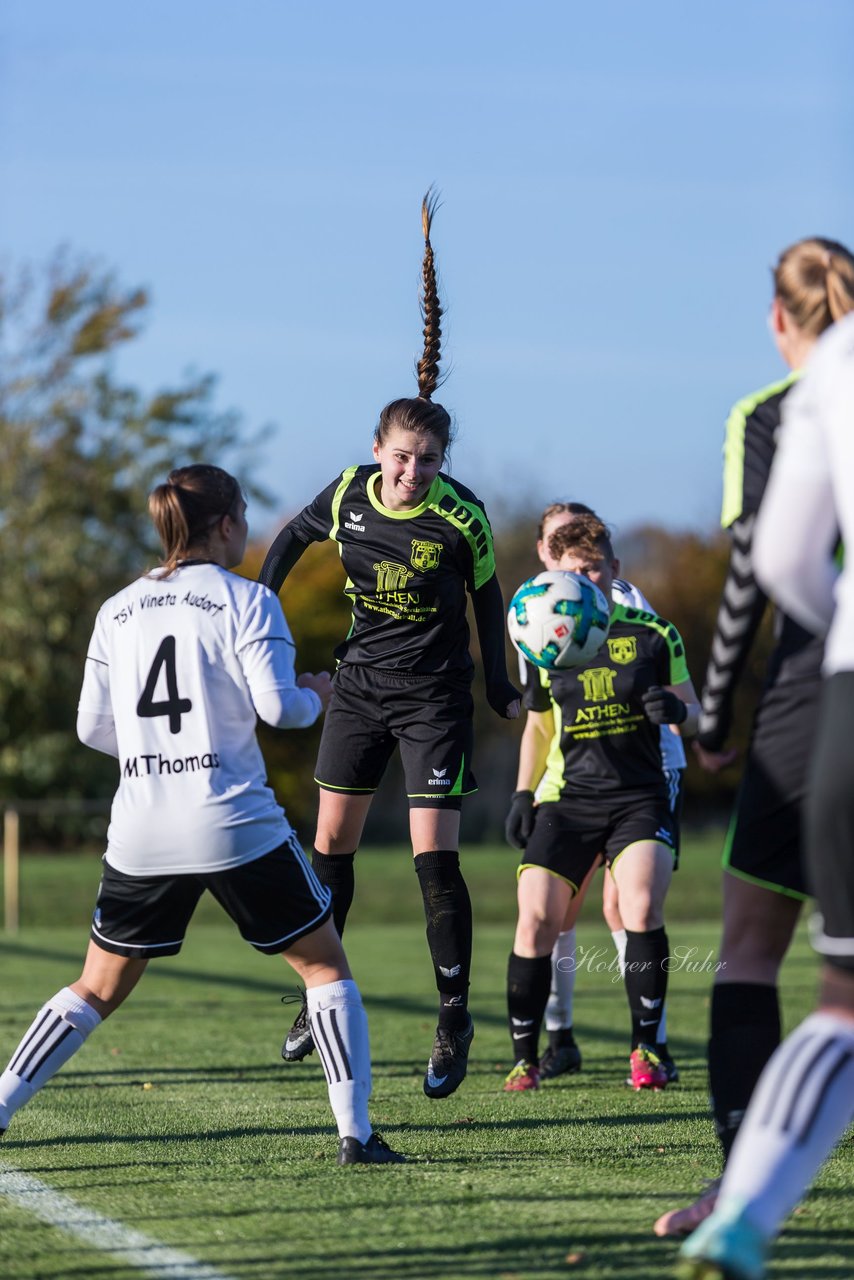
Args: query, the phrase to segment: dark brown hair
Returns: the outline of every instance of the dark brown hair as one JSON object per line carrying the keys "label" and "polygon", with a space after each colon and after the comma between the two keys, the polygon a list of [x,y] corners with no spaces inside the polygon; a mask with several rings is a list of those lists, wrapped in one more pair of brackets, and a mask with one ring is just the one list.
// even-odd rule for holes
{"label": "dark brown hair", "polygon": [[397,429],[434,436],[440,445],[444,457],[453,440],[455,433],[450,414],[443,406],[432,401],[432,395],[443,380],[440,372],[442,308],[438,290],[434,254],[430,238],[432,221],[438,206],[438,197],[432,187],[422,200],[422,226],[425,246],[422,267],[419,301],[423,325],[423,353],[416,366],[418,393],[417,398],[401,398],[388,403],[382,411],[374,434],[375,443],[384,444],[390,430]]}
{"label": "dark brown hair", "polygon": [[775,294],[796,324],[805,334],[816,338],[832,324],[854,309],[854,258],[849,250],[839,242],[821,237],[809,237],[793,244],[783,251],[773,272]]}
{"label": "dark brown hair", "polygon": [[552,533],[548,540],[549,556],[558,561],[565,553],[570,552],[577,558],[598,559],[602,557],[612,562],[615,557],[609,529],[600,518],[593,513],[576,515],[573,520],[561,526]]}
{"label": "dark brown hair", "polygon": [[163,548],[162,566],[170,573],[192,551],[204,551],[211,531],[226,515],[236,518],[243,495],[238,481],[220,467],[204,464],[194,464],[172,470],[165,482],[153,490],[148,499],[149,512]]}

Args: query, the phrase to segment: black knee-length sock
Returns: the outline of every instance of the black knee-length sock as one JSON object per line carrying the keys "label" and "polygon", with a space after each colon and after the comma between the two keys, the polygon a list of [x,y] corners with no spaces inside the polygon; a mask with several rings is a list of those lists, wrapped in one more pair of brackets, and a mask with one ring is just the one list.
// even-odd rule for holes
{"label": "black knee-length sock", "polygon": [[518,956],[515,952],[510,952],[507,975],[507,999],[509,1026],[514,1062],[522,1060],[539,1065],[538,1045],[541,1026],[548,1000],[551,982],[551,955],[532,958]]}
{"label": "black knee-length sock", "polygon": [[626,930],[625,985],[632,1022],[632,1050],[640,1044],[655,1046],[658,1026],[666,996],[668,944],[665,928],[641,932]]}
{"label": "black knee-length sock", "polygon": [[344,927],[354,895],[354,865],[355,853],[328,855],[314,849],[312,855],[312,866],[320,882],[332,891],[332,906],[333,920],[339,936],[343,937]]}
{"label": "black knee-length sock", "polygon": [[708,1051],[709,1081],[716,1132],[723,1149],[724,1161],[728,1157],[752,1094],[762,1071],[781,1041],[781,1025],[777,987],[765,984],[735,982],[717,984],[713,987]]}
{"label": "black knee-length sock", "polygon": [[460,869],[458,850],[440,850],[417,854],[414,859],[424,905],[427,939],[433,964],[437,989],[440,995],[438,1025],[449,1030],[460,1030],[468,1024],[467,1004],[471,965],[472,939],[472,908],[468,890]]}

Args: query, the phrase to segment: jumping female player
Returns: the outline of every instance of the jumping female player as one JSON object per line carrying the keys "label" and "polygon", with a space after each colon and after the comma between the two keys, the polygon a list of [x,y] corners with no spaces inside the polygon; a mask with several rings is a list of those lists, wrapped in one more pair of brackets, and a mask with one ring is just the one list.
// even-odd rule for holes
{"label": "jumping female player", "polygon": [[[676,857],[672,817],[661,767],[659,728],[664,724],[678,724],[687,735],[695,730],[699,710],[687,670],[682,639],[672,624],[648,612],[612,604],[610,633],[602,651],[582,667],[550,672],[530,666],[524,699],[536,731],[520,757],[519,789],[533,791],[543,784],[519,871],[519,916],[507,980],[509,1027],[516,1063],[504,1083],[507,1091],[531,1090],[539,1086],[538,1037],[550,987],[552,949],[572,903],[595,868],[604,859],[617,884],[620,908],[627,935],[625,982],[631,1016],[630,1078],[635,1088],[664,1088],[670,1075],[653,1048],[666,994],[668,949],[662,910]],[[609,599],[619,567],[606,528],[597,517],[580,515],[551,534],[548,553],[560,568],[590,577]]]}
{"label": "jumping female player", "polygon": [[[519,715],[519,694],[508,681],[505,662],[503,600],[496,575],[491,529],[482,505],[472,492],[440,470],[452,439],[451,415],[431,398],[438,384],[442,316],[430,232],[436,200],[428,194],[421,209],[425,248],[422,271],[423,355],[417,366],[418,397],[393,400],[382,411],[373,437],[373,463],[348,467],[277,535],[262,568],[260,580],[277,591],[310,542],[334,539],[341,554],[353,618],[349,634],[334,652],[338,663],[315,770],[321,794],[312,864],[319,881],[331,890],[335,925],[342,935],[354,892],[354,858],[371,802],[396,744],[400,747],[410,809],[410,836],[426,915],[427,935],[439,996],[438,1024],[423,1091],[434,1099],[451,1095],[463,1080],[474,1030],[467,1006],[472,944],[471,903],[459,865],[458,840],[461,798],[476,789],[471,767],[473,739],[471,686],[473,671],[466,614],[467,592],[471,595],[480,644],[489,705],[500,715],[511,719]],[[283,1058],[296,1061],[313,1050],[303,1008],[284,1043]]]}
{"label": "jumping female player", "polygon": [[338,1164],[401,1162],[372,1130],[367,1110],[371,1076],[366,1014],[332,921],[329,891],[319,883],[265,780],[265,767],[255,735],[256,716],[278,728],[312,725],[332,691],[328,674],[294,676],[294,645],[279,602],[268,589],[228,572],[242,561],[247,537],[246,504],[236,479],[215,466],[195,465],[176,470],[150,496],[149,508],[164,550],[162,566],[123,589],[100,608],[88,653],[78,715],[78,734],[87,745],[118,758],[120,771],[88,951],[80,978],[46,1001],[0,1078],[0,1131],[134,989],[150,959],[179,953],[193,911],[206,888],[215,896],[251,945],[264,954],[283,954],[307,987],[308,1006],[340,1136]]}
{"label": "jumping female player", "polygon": [[[711,1004],[709,1080],[715,1126],[725,1163],[757,1081],[781,1039],[777,982],[807,891],[802,859],[802,811],[818,716],[823,641],[780,610],[776,615],[776,641],[753,725],[744,772],[723,855],[723,930]],[[854,258],[842,244],[823,238],[807,238],[784,250],[775,268],[770,328],[779,352],[791,371],[787,378],[740,401],[731,412],[726,431],[722,524],[732,532],[733,546],[702,696],[702,714],[696,748],[702,765],[714,772],[732,762],[735,752],[725,749],[735,687],[766,606],[766,597],[756,582],[753,567],[753,531],[775,452],[782,406],[820,334],[854,307]],[[717,1178],[691,1206],[662,1215],[653,1228],[658,1235],[682,1235],[692,1231],[713,1209],[717,1193]]]}

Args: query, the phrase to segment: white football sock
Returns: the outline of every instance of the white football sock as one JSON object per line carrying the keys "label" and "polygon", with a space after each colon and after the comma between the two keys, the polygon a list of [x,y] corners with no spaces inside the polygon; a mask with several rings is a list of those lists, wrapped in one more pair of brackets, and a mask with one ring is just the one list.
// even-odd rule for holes
{"label": "white football sock", "polygon": [[356,982],[350,979],[308,988],[306,993],[311,1031],[327,1082],[329,1097],[340,1137],[354,1137],[364,1143],[371,1136],[372,1128],[368,1116],[368,1101],[371,1091],[371,1069],[367,1018]]}
{"label": "white football sock", "polygon": [[559,934],[551,954],[551,988],[545,1014],[546,1031],[555,1031],[570,1028],[573,1022],[573,1003],[576,969],[575,959],[576,939],[576,932],[574,927]]}
{"label": "white football sock", "polygon": [[625,929],[611,930],[611,934],[617,953],[620,973],[623,978],[625,977],[625,961],[627,941],[627,934]]}
{"label": "white football sock", "polygon": [[724,1174],[718,1204],[739,1209],[752,1224],[769,1239],[776,1235],[785,1219],[800,1199],[854,1115],[854,1024],[849,1020],[824,1011],[811,1014],[778,1048],[763,1071],[738,1134]]}
{"label": "white football sock", "polygon": [[0,1128],[6,1128],[15,1112],[22,1106],[72,1057],[102,1020],[100,1014],[67,986],[54,995],[41,1009],[16,1049],[0,1079]]}

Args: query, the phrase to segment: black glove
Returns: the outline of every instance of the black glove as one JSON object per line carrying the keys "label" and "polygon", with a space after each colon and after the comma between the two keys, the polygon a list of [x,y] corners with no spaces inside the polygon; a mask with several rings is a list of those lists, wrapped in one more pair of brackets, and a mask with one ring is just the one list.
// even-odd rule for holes
{"label": "black glove", "polygon": [[534,828],[534,793],[529,790],[521,790],[513,793],[511,806],[505,822],[505,838],[512,847],[521,850],[525,848]]}
{"label": "black glove", "polygon": [[521,699],[521,694],[507,679],[486,686],[486,695],[489,706],[501,717],[507,718],[507,708],[510,703]]}
{"label": "black glove", "polygon": [[644,712],[651,723],[656,725],[673,724],[677,725],[682,723],[686,720],[688,713],[687,705],[674,693],[660,686],[651,686],[642,696],[642,701]]}

